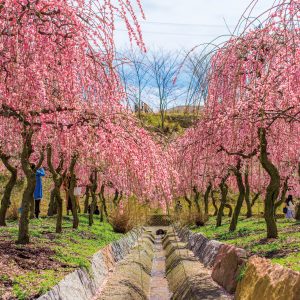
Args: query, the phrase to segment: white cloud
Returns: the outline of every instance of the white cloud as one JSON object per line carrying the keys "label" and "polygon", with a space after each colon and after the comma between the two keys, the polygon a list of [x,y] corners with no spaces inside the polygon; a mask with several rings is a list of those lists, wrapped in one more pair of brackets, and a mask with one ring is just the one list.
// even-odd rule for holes
{"label": "white cloud", "polygon": [[[145,42],[147,48],[163,48],[175,50],[183,48],[188,50],[199,44],[206,43],[221,35],[229,33],[225,23],[229,25],[230,30],[234,29],[244,11],[252,1],[250,0],[144,0],[142,3],[147,18],[146,22],[141,22]],[[123,25],[118,22],[117,27],[119,31],[116,32],[116,41],[117,47],[125,47],[129,44],[127,34]],[[259,0],[255,10],[253,11],[252,15],[256,16],[268,9],[273,5],[274,0]]]}

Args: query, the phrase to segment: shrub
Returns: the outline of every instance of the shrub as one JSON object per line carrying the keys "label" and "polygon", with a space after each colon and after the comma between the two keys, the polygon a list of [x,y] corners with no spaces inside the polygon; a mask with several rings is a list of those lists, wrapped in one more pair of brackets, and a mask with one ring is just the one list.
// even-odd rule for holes
{"label": "shrub", "polygon": [[131,230],[134,226],[134,223],[131,218],[129,211],[125,209],[121,212],[121,211],[117,209],[113,211],[110,216],[110,223],[113,228],[114,232],[119,233],[126,233]]}
{"label": "shrub", "polygon": [[193,226],[200,227],[205,225],[209,218],[209,216],[205,214],[199,214],[195,212],[193,212],[190,214],[186,212],[182,212],[184,213],[181,213],[179,221],[184,226]]}

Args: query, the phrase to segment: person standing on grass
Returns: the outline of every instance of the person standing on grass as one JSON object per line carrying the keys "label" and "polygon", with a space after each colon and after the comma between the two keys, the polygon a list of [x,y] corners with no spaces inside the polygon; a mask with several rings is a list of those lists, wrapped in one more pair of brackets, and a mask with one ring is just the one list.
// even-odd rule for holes
{"label": "person standing on grass", "polygon": [[289,195],[287,199],[286,200],[286,218],[289,219],[293,219],[295,214],[295,208],[293,200],[292,195]]}
{"label": "person standing on grass", "polygon": [[[42,168],[41,168],[36,171],[36,183],[35,187],[34,194],[35,212],[35,217],[38,218],[39,218],[40,208],[40,203],[43,197],[43,193],[42,178],[43,177],[45,176],[45,170]],[[32,166],[33,170],[35,167],[33,164]]]}

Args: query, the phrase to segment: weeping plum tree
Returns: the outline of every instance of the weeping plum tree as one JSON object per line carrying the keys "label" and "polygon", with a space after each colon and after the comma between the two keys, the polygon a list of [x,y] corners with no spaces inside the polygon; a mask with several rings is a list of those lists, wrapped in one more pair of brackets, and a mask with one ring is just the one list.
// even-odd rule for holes
{"label": "weeping plum tree", "polygon": [[[268,238],[276,238],[278,235],[276,223],[274,217],[274,206],[279,196],[280,184],[279,161],[284,157],[294,165],[299,157],[299,150],[290,150],[299,145],[296,136],[299,129],[299,114],[300,110],[299,103],[295,95],[299,94],[299,56],[295,53],[299,52],[299,35],[293,29],[298,19],[297,12],[297,1],[284,2],[278,0],[278,6],[275,7],[276,13],[270,15],[264,25],[240,36],[231,38],[213,57],[211,62],[212,68],[210,76],[210,84],[208,94],[208,110],[214,122],[220,122],[221,131],[226,133],[223,140],[232,141],[226,148],[228,152],[233,152],[242,157],[247,153],[251,153],[257,149],[257,158],[269,178],[269,183],[266,188],[264,211]],[[224,144],[220,135],[220,145]],[[224,108],[229,113],[223,114]],[[289,86],[288,82],[295,83]],[[286,158],[289,152],[290,157]]]}
{"label": "weeping plum tree", "polygon": [[[5,51],[0,51],[0,120],[1,126],[7,122],[11,124],[12,129],[9,136],[1,134],[1,147],[9,138],[16,149],[22,144],[16,157],[20,157],[20,164],[27,179],[27,184],[22,199],[19,236],[19,243],[29,243],[28,214],[33,201],[32,196],[35,184],[35,174],[36,168],[41,166],[43,154],[38,152],[41,147],[52,143],[53,136],[59,136],[58,132],[64,132],[86,124],[86,116],[93,112],[95,121],[95,111],[99,115],[103,114],[104,107],[119,108],[121,97],[118,78],[112,67],[115,53],[113,36],[114,24],[114,16],[118,15],[126,25],[130,38],[136,42],[140,48],[144,50],[144,45],[134,9],[129,1],[120,1],[112,5],[111,1],[60,1],[35,0],[27,2],[19,1],[3,1],[0,6],[1,15],[0,22],[0,42]],[[58,140],[62,148],[66,148],[65,140]],[[33,160],[37,166],[31,170],[30,165]],[[139,0],[137,8],[143,13]],[[105,14],[105,21],[101,18]],[[73,179],[71,186],[75,184]],[[94,128],[95,124],[89,127]]]}
{"label": "weeping plum tree", "polygon": [[[298,95],[300,94],[299,59],[300,48],[299,25],[299,0],[288,1],[278,0],[266,15],[265,21],[258,27],[254,26],[251,19],[246,20],[245,30],[239,35],[234,36],[210,53],[210,67],[206,79],[208,84],[207,95],[201,117],[195,127],[189,130],[174,143],[178,149],[175,162],[180,166],[179,171],[183,176],[183,187],[189,183],[195,181],[203,192],[210,179],[214,186],[220,185],[221,193],[221,209],[225,202],[225,196],[229,187],[235,192],[239,192],[238,186],[246,185],[245,193],[249,217],[250,213],[249,199],[251,192],[249,188],[247,175],[243,184],[239,173],[239,181],[235,183],[230,177],[225,185],[224,179],[220,182],[214,178],[221,178],[222,170],[230,168],[235,160],[240,159],[245,166],[250,160],[254,167],[249,170],[249,175],[253,179],[252,190],[259,191],[252,200],[257,199],[260,194],[264,194],[264,215],[268,238],[274,238],[278,236],[277,226],[274,218],[275,206],[279,197],[281,179],[286,178],[287,174],[293,177],[291,188],[298,192],[299,182],[294,179],[296,173],[290,170],[299,164],[300,150],[299,140],[300,124],[300,104]],[[223,213],[218,210],[218,224]],[[188,167],[179,165],[183,160]],[[258,171],[261,166],[262,172]]]}

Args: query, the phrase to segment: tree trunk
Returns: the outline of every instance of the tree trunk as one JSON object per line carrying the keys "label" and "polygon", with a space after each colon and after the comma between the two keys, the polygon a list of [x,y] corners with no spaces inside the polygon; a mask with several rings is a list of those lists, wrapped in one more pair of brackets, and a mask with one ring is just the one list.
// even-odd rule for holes
{"label": "tree trunk", "polygon": [[[35,217],[35,201],[33,193],[32,196],[30,200],[30,219],[34,219]],[[33,192],[34,194],[34,191]]]}
{"label": "tree trunk", "polygon": [[29,220],[30,206],[32,202],[33,195],[36,182],[35,175],[34,173],[32,177],[27,177],[27,184],[25,190],[24,189],[21,205],[21,214],[19,222],[19,228],[18,241],[16,241],[20,244],[27,244],[30,242],[29,233]]}
{"label": "tree trunk", "polygon": [[61,233],[62,231],[62,221],[63,215],[62,217],[63,209],[63,200],[60,193],[60,189],[55,189],[55,195],[57,210],[56,227],[56,233]]}
{"label": "tree trunk", "polygon": [[221,195],[221,202],[220,206],[218,210],[217,218],[216,227],[218,227],[222,225],[222,221],[223,211],[226,204],[228,191],[228,187],[226,183],[226,182],[229,176],[229,172],[225,177],[223,177],[221,182],[219,186],[220,187]]}
{"label": "tree trunk", "polygon": [[216,227],[218,227],[222,225],[222,220],[223,212],[225,205],[221,200],[221,202],[220,207],[219,207],[217,215]]}
{"label": "tree trunk", "polygon": [[73,226],[73,229],[77,229],[79,224],[78,209],[76,199],[74,195],[74,190],[76,185],[76,181],[75,174],[73,174],[72,176],[71,174],[70,185],[69,192],[69,196],[71,200],[72,206]]}
{"label": "tree trunk", "polygon": [[105,188],[105,184],[102,184],[99,195],[100,200],[102,205],[102,209],[105,215],[107,222],[109,222],[109,218],[107,209],[106,200],[104,194]]}
{"label": "tree trunk", "polygon": [[93,216],[96,208],[97,198],[96,194],[92,192],[91,194],[92,200],[90,205],[89,218],[89,226],[92,226],[93,224]]}
{"label": "tree trunk", "polygon": [[[56,223],[56,233],[61,233],[62,231],[62,222],[63,204],[63,200],[61,196],[60,190],[63,183],[65,179],[66,174],[66,170],[63,174],[59,174],[62,172],[64,161],[63,157],[61,157],[60,163],[56,169],[54,169],[52,162],[52,149],[50,145],[48,145],[47,148],[47,161],[49,169],[50,173],[51,172],[54,183],[54,187],[52,191],[51,192],[51,200],[56,202],[51,205],[49,203],[49,208],[50,210],[50,206],[55,208],[55,213],[57,214]],[[49,209],[48,211],[48,216],[49,214]]]}
{"label": "tree trunk", "polygon": [[237,226],[238,220],[239,215],[242,207],[245,196],[245,187],[243,181],[242,173],[240,172],[241,164],[240,159],[239,161],[236,168],[234,168],[234,172],[236,179],[239,191],[239,195],[238,198],[232,217],[229,230],[231,231],[235,231]]}
{"label": "tree trunk", "polygon": [[32,202],[33,196],[34,191],[36,183],[36,178],[35,173],[40,167],[44,159],[44,155],[43,150],[40,156],[40,159],[37,165],[34,169],[31,168],[29,160],[32,153],[33,153],[32,142],[31,144],[33,132],[31,128],[27,131],[23,131],[23,147],[21,155],[21,161],[22,169],[25,175],[27,180],[27,184],[23,193],[21,205],[21,214],[19,222],[19,227],[18,238],[17,243],[21,244],[25,244],[29,243],[30,238],[29,237],[29,223],[30,203]]}
{"label": "tree trunk", "polygon": [[[224,206],[224,207],[229,209],[228,216],[229,218],[232,217],[233,210],[231,205],[229,203],[225,203]],[[222,215],[224,216],[224,212]]]}
{"label": "tree trunk", "polygon": [[204,195],[204,201],[205,209],[205,213],[208,217],[209,213],[209,197],[212,187],[211,183],[208,184],[210,185],[208,185]]}
{"label": "tree trunk", "polygon": [[[298,203],[297,207],[296,205],[295,215],[295,219],[298,221],[300,221],[300,203]],[[299,184],[300,182],[300,161],[298,164],[298,170]]]}
{"label": "tree trunk", "polygon": [[252,208],[255,204],[255,203],[259,197],[261,193],[259,192],[257,193],[256,193],[252,199],[251,206]]}
{"label": "tree trunk", "polygon": [[121,200],[122,200],[123,195],[122,190],[120,193],[118,189],[115,189],[115,194],[113,200],[114,208],[117,209]]}
{"label": "tree trunk", "polygon": [[74,191],[76,184],[76,176],[74,172],[75,167],[77,160],[77,155],[73,155],[73,157],[72,157],[69,169],[70,175],[70,185],[68,193],[69,198],[70,196],[72,207],[73,225],[73,229],[77,229],[79,224],[78,209],[77,203],[76,200],[74,193]]}
{"label": "tree trunk", "polygon": [[165,129],[165,113],[164,109],[161,109],[160,113],[161,119],[161,121],[162,131],[166,130]]}
{"label": "tree trunk", "polygon": [[252,217],[252,208],[250,198],[250,192],[249,175],[248,167],[247,165],[244,177],[245,185],[245,200],[247,207],[247,212],[246,217],[248,218]]}
{"label": "tree trunk", "polygon": [[90,191],[91,189],[91,193],[92,201],[90,206],[89,217],[89,226],[92,226],[93,224],[93,216],[96,208],[97,202],[97,198],[96,193],[98,185],[97,184],[97,170],[93,171],[90,177],[91,186]]}
{"label": "tree trunk", "polygon": [[211,190],[211,194],[212,202],[213,205],[215,210],[213,216],[217,216],[218,212],[218,206],[216,204],[216,200],[214,196],[214,192],[215,191]]}
{"label": "tree trunk", "polygon": [[77,210],[78,214],[81,214],[81,208],[79,200],[80,197],[79,196],[75,196],[76,206],[77,204]]}
{"label": "tree trunk", "polygon": [[194,201],[198,214],[201,214],[201,209],[199,201],[200,201],[200,193],[198,191],[196,187],[194,187],[193,189],[194,195],[195,193],[194,197]]}
{"label": "tree trunk", "polygon": [[55,187],[51,190],[50,197],[50,201],[49,203],[47,215],[50,216],[50,217],[55,215],[56,213],[57,215],[57,203],[55,193]]}
{"label": "tree trunk", "polygon": [[264,207],[264,217],[266,222],[267,230],[267,238],[278,238],[278,232],[276,223],[274,215],[275,211],[275,202],[278,197],[280,189],[280,176],[278,170],[268,157],[267,147],[266,130],[265,128],[259,128],[258,132],[260,143],[260,154],[259,158],[262,166],[266,171],[270,177],[270,181],[267,188],[266,193]]}
{"label": "tree trunk", "polygon": [[6,214],[9,207],[11,203],[11,194],[17,180],[17,169],[10,164],[9,161],[9,157],[1,153],[0,152],[0,157],[3,163],[10,173],[11,174],[8,182],[5,187],[3,196],[1,201],[0,214],[0,226],[6,226]]}
{"label": "tree trunk", "polygon": [[275,209],[274,207],[275,213],[275,217],[276,215],[276,211],[278,208],[279,207],[284,203],[288,189],[288,179],[289,179],[287,176],[283,184],[283,187],[282,187],[280,199],[276,202],[275,203]]}
{"label": "tree trunk", "polygon": [[188,205],[189,217],[190,220],[191,216],[192,210],[191,212],[192,208],[192,201],[187,197],[189,196],[185,195],[184,198]]}
{"label": "tree trunk", "polygon": [[300,205],[299,203],[296,207],[295,214],[295,219],[298,221],[300,221]]}
{"label": "tree trunk", "polygon": [[85,194],[84,209],[84,213],[87,214],[88,212],[89,201],[90,195],[89,187],[87,184]]}
{"label": "tree trunk", "polygon": [[103,206],[101,202],[100,205],[100,222],[103,223],[104,221],[104,215]]}
{"label": "tree trunk", "polygon": [[195,195],[194,196],[194,200],[197,212],[197,216],[195,220],[196,227],[197,226],[203,226],[205,223],[204,217],[202,211],[201,212],[200,199],[200,194],[195,186],[194,185],[193,191]]}

